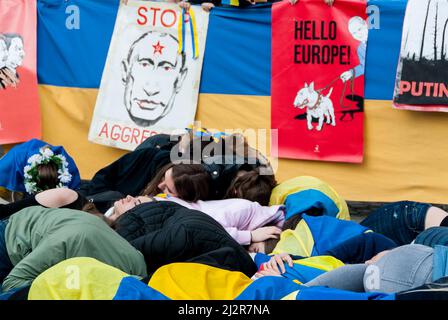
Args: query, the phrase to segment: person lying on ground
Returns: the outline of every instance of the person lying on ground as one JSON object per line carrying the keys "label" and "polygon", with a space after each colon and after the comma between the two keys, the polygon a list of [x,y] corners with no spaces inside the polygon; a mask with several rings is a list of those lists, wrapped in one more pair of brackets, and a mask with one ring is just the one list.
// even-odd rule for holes
{"label": "person lying on ground", "polygon": [[[371,250],[372,245],[364,241],[365,248],[369,248],[371,254],[360,260],[343,261],[349,264],[318,277],[305,285],[310,286],[327,286],[333,288],[358,292],[370,292],[375,291],[387,293],[404,291],[435,282],[440,279],[448,276],[448,266],[446,257],[448,256],[448,227],[433,227],[422,232],[416,239],[414,244],[394,247],[393,242],[378,238],[375,250]],[[292,268],[295,257],[282,253],[273,256],[257,273],[255,277],[270,276],[278,276],[286,272],[285,264]],[[357,237],[342,245],[348,248],[355,246],[360,239]],[[322,254],[338,258],[337,254],[332,253],[342,250],[337,248]],[[366,236],[383,236],[373,233],[367,233]]]}
{"label": "person lying on ground", "polygon": [[[231,199],[211,201],[202,201],[194,198],[207,192],[207,183],[205,178],[201,184],[200,179],[191,179],[192,175],[187,175],[188,179],[179,183],[178,179],[173,181],[170,173],[167,178],[159,184],[157,190],[151,194],[154,198],[146,196],[135,197],[129,196],[114,202],[105,215],[106,220],[111,226],[122,215],[139,204],[151,201],[169,201],[176,202],[188,208],[204,212],[219,222],[233,238],[243,245],[249,245],[253,242],[260,242],[272,238],[276,238],[281,231],[279,227],[283,224],[284,216],[283,207],[279,205],[268,207],[261,206],[257,202],[253,202],[243,199]],[[51,208],[67,208],[86,211],[93,213],[101,213],[94,205],[76,191],[64,188],[44,191],[31,198],[24,199],[16,202],[0,206],[0,218],[6,218],[26,207],[38,205]],[[156,197],[160,192],[162,197]],[[183,200],[179,197],[186,199],[191,201]]]}
{"label": "person lying on ground", "polygon": [[311,286],[324,286],[358,292],[371,292],[394,293],[405,291],[427,284],[434,282],[444,277],[448,276],[448,266],[446,257],[448,253],[448,247],[440,246],[433,248],[427,246],[415,244],[401,246],[389,251],[384,252],[363,264],[346,265],[322,275],[304,285]]}
{"label": "person lying on ground", "polygon": [[52,208],[44,208],[40,206],[33,206],[21,210],[7,219],[0,221],[0,282],[4,291],[25,286],[32,282],[37,276],[55,264],[72,257],[91,257],[115,267],[125,272],[142,277],[147,276],[145,261],[143,255],[112,229],[108,225],[102,218],[79,210]]}
{"label": "person lying on ground", "polygon": [[[382,235],[372,232],[366,232],[348,239],[333,247],[320,253],[319,256],[328,256],[333,257],[345,264],[355,264],[364,263],[380,257],[380,255],[388,251],[397,247],[397,246],[393,241]],[[292,267],[293,260],[298,260],[304,257],[292,255],[285,253],[276,254],[271,257],[270,260],[261,265],[257,277],[269,275],[280,275],[286,272],[284,262],[287,262],[288,266]]]}
{"label": "person lying on ground", "polygon": [[410,201],[401,201],[384,205],[368,215],[360,224],[376,232],[384,235],[400,245],[404,245],[409,244],[414,241],[419,234],[425,230],[433,227],[448,226],[448,212],[441,209],[430,204]]}
{"label": "person lying on ground", "polygon": [[166,264],[177,262],[193,262],[202,263],[229,270],[242,272],[251,278],[255,273],[257,268],[249,254],[223,227],[220,223],[205,213],[187,208],[179,204],[168,201],[152,201],[144,203],[125,202],[115,208],[127,212],[115,218],[113,226],[117,233],[127,240],[137,249],[142,252],[145,258],[149,274]]}
{"label": "person lying on ground", "polygon": [[[167,201],[177,203],[187,208],[203,212],[207,214],[221,224],[230,235],[241,245],[249,245],[254,242],[260,242],[272,238],[277,239],[281,231],[281,227],[284,221],[284,215],[283,206],[278,205],[272,206],[262,206],[258,203],[243,199],[231,199],[204,201],[200,200],[193,202],[188,202],[179,198],[163,194],[152,198],[156,201]],[[152,199],[138,197],[138,201],[145,202]],[[136,201],[130,197],[129,201],[132,203]]]}
{"label": "person lying on ground", "polygon": [[[226,134],[222,132],[213,133],[204,128],[197,128],[191,127],[185,134],[179,135],[158,134],[150,137],[137,147],[135,151],[151,147],[172,152],[170,158],[173,163],[179,163],[173,159],[178,159],[182,163],[201,163],[212,178],[210,198],[215,200],[230,197],[241,197],[253,201],[257,201],[263,205],[268,205],[270,194],[276,183],[274,172],[267,158],[260,152],[249,145],[247,140],[242,134]],[[251,185],[259,184],[258,198],[243,191],[251,189],[248,180],[252,180]],[[233,184],[240,184],[245,181],[241,189],[237,194],[227,195]],[[244,173],[249,174],[243,178]]]}
{"label": "person lying on ground", "polygon": [[80,177],[78,169],[74,161],[62,146],[53,146],[43,141],[36,139],[32,139],[28,141],[15,146],[0,159],[0,186],[4,187],[10,191],[23,193],[27,196],[31,196],[44,190],[61,187],[67,187],[75,189],[80,186]]}
{"label": "person lying on ground", "polygon": [[[156,180],[157,185],[164,175],[173,165],[183,167],[182,171],[188,171],[185,167],[189,165],[196,168],[191,170],[195,172],[199,164],[177,163],[173,164],[171,160],[170,151],[151,147],[137,150],[127,154],[96,173],[91,181],[81,186],[79,191],[83,196],[94,199],[99,198],[114,201],[127,195],[136,196],[140,195],[144,188]],[[221,199],[231,192],[227,197],[239,197],[258,202],[263,205],[268,205],[271,192],[276,184],[274,175],[263,172],[261,167],[247,163],[244,159],[235,158],[224,162],[221,156],[216,156],[208,158],[207,162],[200,164],[210,177],[210,199]],[[209,198],[200,198],[204,201]],[[163,167],[169,165],[171,162],[171,167]],[[107,196],[108,192],[113,196]]]}

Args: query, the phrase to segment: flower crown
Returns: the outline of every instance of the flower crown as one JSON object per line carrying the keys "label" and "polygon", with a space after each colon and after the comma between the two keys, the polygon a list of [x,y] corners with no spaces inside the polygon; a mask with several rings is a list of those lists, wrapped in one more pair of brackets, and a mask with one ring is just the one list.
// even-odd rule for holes
{"label": "flower crown", "polygon": [[37,187],[37,183],[39,176],[38,166],[42,164],[54,163],[58,169],[57,173],[58,173],[59,184],[56,186],[57,188],[66,187],[71,180],[72,176],[69,172],[68,167],[68,163],[65,157],[61,154],[55,155],[53,151],[47,146],[45,146],[39,149],[39,153],[33,155],[27,160],[27,164],[24,168],[24,182],[26,191],[30,194],[34,194],[38,192],[45,191]]}

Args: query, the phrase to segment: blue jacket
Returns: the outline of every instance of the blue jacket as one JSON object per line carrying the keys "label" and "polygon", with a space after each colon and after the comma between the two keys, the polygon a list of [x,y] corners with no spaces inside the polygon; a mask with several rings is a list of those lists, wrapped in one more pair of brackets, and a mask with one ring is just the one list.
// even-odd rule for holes
{"label": "blue jacket", "polygon": [[0,159],[0,186],[12,191],[22,192],[26,192],[24,184],[24,168],[26,165],[29,158],[33,155],[39,153],[39,149],[45,145],[49,145],[51,150],[56,154],[62,154],[67,159],[69,172],[72,176],[71,180],[67,186],[71,189],[78,189],[80,185],[80,175],[77,167],[73,159],[68,154],[62,146],[53,146],[43,141],[36,139],[32,139],[14,147]]}

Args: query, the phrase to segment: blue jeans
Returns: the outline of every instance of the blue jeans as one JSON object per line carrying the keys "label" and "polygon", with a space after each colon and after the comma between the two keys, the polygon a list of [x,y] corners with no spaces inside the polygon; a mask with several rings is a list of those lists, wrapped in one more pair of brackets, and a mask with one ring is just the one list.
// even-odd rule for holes
{"label": "blue jeans", "polygon": [[0,287],[4,280],[8,275],[13,268],[13,266],[11,262],[6,248],[5,233],[6,228],[8,220],[0,220]]}
{"label": "blue jeans", "polygon": [[379,208],[370,214],[360,224],[371,229],[375,232],[382,234],[396,242],[398,246],[409,244],[416,238],[418,234],[424,230],[426,214],[431,205],[424,203],[406,201],[402,201],[385,205]]}
{"label": "blue jeans", "polygon": [[433,227],[426,230],[419,234],[415,240],[415,244],[420,244],[432,247],[433,248],[438,245],[444,246],[448,246],[448,227]]}

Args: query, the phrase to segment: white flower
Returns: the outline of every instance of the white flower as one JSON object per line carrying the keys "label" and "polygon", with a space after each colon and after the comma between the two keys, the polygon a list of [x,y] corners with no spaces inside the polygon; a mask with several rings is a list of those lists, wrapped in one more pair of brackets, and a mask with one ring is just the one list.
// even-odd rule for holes
{"label": "white flower", "polygon": [[67,172],[64,172],[58,176],[59,179],[61,183],[65,184],[70,182],[71,180],[72,175],[71,174]]}
{"label": "white flower", "polygon": [[40,154],[35,154],[31,156],[28,160],[29,164],[24,167],[24,178],[25,188],[28,193],[33,194],[41,190],[37,187],[36,181],[33,181],[33,177],[30,173],[30,171],[40,164],[44,163],[48,163],[52,162],[55,163],[59,162],[57,173],[58,173],[59,184],[57,186],[58,188],[63,187],[67,184],[72,180],[72,176],[69,172],[68,167],[69,165],[66,159],[66,157],[60,154],[56,155],[54,153],[51,149],[47,148],[40,148]]}
{"label": "white flower", "polygon": [[42,150],[42,148],[40,151],[44,159],[48,159],[52,157],[53,155],[54,157],[54,155],[53,151],[49,148],[45,148],[45,149]]}
{"label": "white flower", "polygon": [[37,191],[36,184],[35,182],[25,182],[25,188],[28,193],[31,194],[35,193]]}
{"label": "white flower", "polygon": [[62,162],[62,163],[66,163],[66,159],[64,155],[60,154],[55,156],[63,161]]}
{"label": "white flower", "polygon": [[43,159],[43,158],[40,154],[36,154],[32,156],[28,159],[28,163],[33,167],[36,165],[41,163]]}

